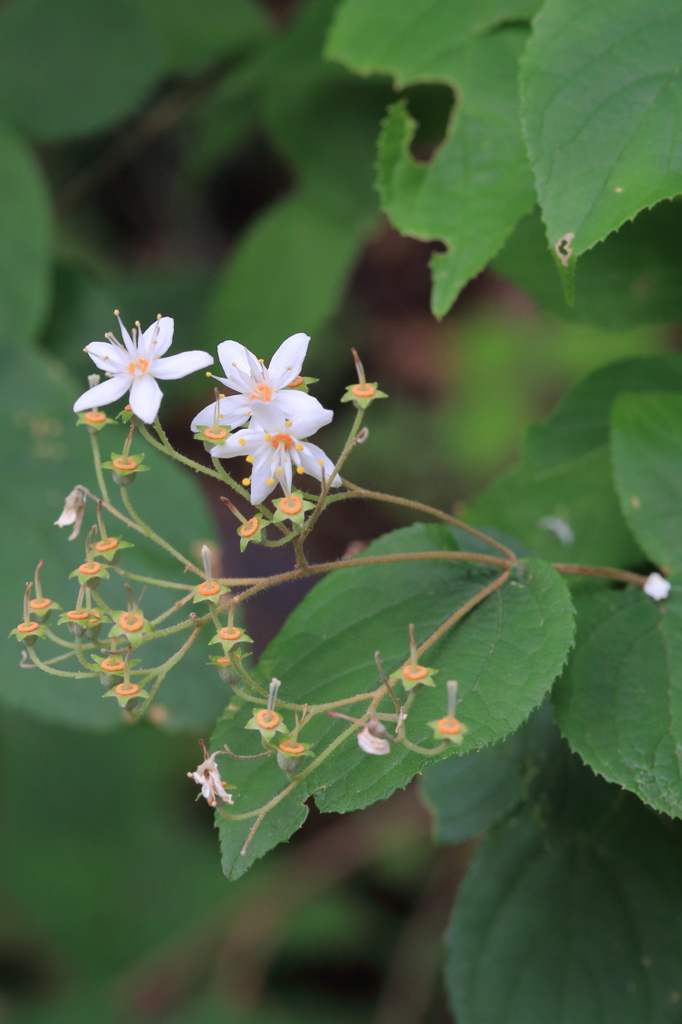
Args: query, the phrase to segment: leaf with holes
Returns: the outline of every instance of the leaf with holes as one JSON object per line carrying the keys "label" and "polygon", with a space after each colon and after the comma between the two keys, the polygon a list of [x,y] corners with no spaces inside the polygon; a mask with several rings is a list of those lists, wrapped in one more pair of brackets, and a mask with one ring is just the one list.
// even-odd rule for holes
{"label": "leaf with holes", "polygon": [[534,21],[533,33],[522,61],[521,87],[524,128],[549,242],[565,265],[574,265],[577,257],[646,208],[682,192],[682,135],[679,119],[679,93],[682,86],[682,6],[673,0],[548,0]]}
{"label": "leaf with holes", "polygon": [[[417,642],[422,643],[460,607],[499,575],[500,569],[449,559],[457,550],[451,533],[442,527],[418,524],[386,536],[369,547],[366,556],[434,552],[436,559],[354,566],[351,561],[319,583],[292,615],[261,658],[256,675],[265,686],[273,676],[282,680],[280,699],[300,703],[327,703],[374,690],[378,684],[374,655],[379,649],[387,673],[399,668],[408,655],[408,624],[414,622]],[[433,731],[427,723],[446,714],[446,680],[458,679],[461,699],[458,714],[470,729],[461,748],[447,750],[447,754],[476,749],[512,733],[541,701],[563,665],[572,637],[572,607],[565,582],[545,563],[532,559],[522,561],[507,584],[472,610],[421,659],[438,671],[435,687],[419,691],[408,715],[407,733],[410,741],[433,748]],[[352,738],[334,750],[300,783],[300,802],[311,792],[322,810],[345,811],[369,805],[405,785],[423,765],[426,757],[397,744],[386,757],[365,755]],[[239,787],[233,812],[246,812],[283,791],[287,781],[270,760],[232,762],[230,777]],[[237,754],[257,754],[256,733],[243,731],[252,711],[244,707],[219,726],[211,742],[214,750],[226,743]],[[306,726],[302,736],[318,755],[350,725],[320,713]],[[250,777],[273,779],[271,788],[259,785],[258,800],[252,799]],[[234,824],[219,822],[224,843],[232,843]],[[342,709],[352,715],[364,713],[369,699]],[[279,839],[289,836],[292,816],[288,809]],[[385,697],[379,711],[392,712],[392,702]],[[293,726],[293,715],[283,712],[288,725]],[[227,873],[233,870],[234,858],[226,861]],[[254,858],[247,856],[238,873]]]}
{"label": "leaf with holes", "polygon": [[481,271],[503,244],[517,222],[534,205],[534,193],[519,122],[516,78],[518,61],[528,33],[520,26],[499,27],[505,19],[526,18],[537,6],[530,2],[453,5],[445,0],[420,0],[418,4],[386,0],[372,4],[348,0],[340,7],[328,41],[327,54],[362,74],[385,73],[393,77],[400,88],[412,82],[446,82],[457,94],[457,108],[443,141],[429,164],[419,163],[409,150],[418,127],[402,102],[390,108],[379,139],[378,184],[383,208],[398,229],[419,239],[444,241],[448,251],[432,257],[432,309],[438,317],[446,313],[467,281]]}

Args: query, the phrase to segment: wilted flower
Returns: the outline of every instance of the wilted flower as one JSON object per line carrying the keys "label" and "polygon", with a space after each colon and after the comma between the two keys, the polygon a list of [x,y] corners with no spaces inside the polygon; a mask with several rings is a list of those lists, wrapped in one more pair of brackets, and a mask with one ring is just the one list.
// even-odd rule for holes
{"label": "wilted flower", "polygon": [[201,788],[201,794],[212,808],[219,802],[233,804],[233,797],[226,789],[226,785],[222,780],[215,759],[219,751],[209,756],[205,747],[202,742],[205,759],[194,772],[187,773]]}
{"label": "wilted flower", "polygon": [[657,572],[653,572],[648,577],[643,586],[643,592],[656,601],[660,601],[666,599],[669,595],[671,588],[671,584]]}
{"label": "wilted flower", "polygon": [[81,485],[77,485],[66,497],[63,509],[59,517],[54,524],[60,527],[73,526],[73,529],[68,539],[73,540],[78,536],[82,522],[86,505],[86,497]]}
{"label": "wilted flower", "polygon": [[133,413],[145,423],[152,423],[157,416],[163,394],[155,379],[177,379],[211,364],[214,360],[208,353],[196,350],[161,359],[171,345],[175,321],[168,317],[159,317],[144,333],[134,328],[132,337],[118,317],[123,341],[123,345],[109,332],[109,342],[91,342],[85,349],[100,370],[106,371],[110,378],[86,391],[74,404],[74,413],[115,402],[130,389],[130,403]]}
{"label": "wilted flower", "polygon": [[390,753],[391,747],[387,730],[378,719],[372,719],[357,735],[357,741],[360,748],[366,753],[380,756]]}
{"label": "wilted flower", "polygon": [[[299,376],[310,339],[305,333],[297,333],[284,341],[272,358],[268,368],[240,343],[226,340],[217,347],[218,355],[227,377],[213,377],[239,394],[219,399],[217,416],[221,426],[233,429],[245,424],[256,408],[268,404],[278,409],[284,419],[323,409],[319,401],[304,391],[291,390],[304,380]],[[216,414],[215,401],[196,415],[190,427],[195,433],[199,428],[213,426]]]}

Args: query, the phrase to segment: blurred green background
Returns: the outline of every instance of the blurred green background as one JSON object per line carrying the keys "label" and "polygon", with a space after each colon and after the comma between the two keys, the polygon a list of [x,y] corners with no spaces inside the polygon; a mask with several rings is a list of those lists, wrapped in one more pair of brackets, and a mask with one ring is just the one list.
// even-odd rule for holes
{"label": "blurred green background", "polygon": [[[147,325],[159,311],[176,319],[175,349],[208,348],[233,337],[266,358],[295,330],[313,335],[306,372],[321,379],[314,393],[333,408],[353,376],[352,345],[391,399],[371,410],[369,442],[356,450],[347,472],[355,482],[457,510],[518,456],[526,424],[544,416],[571,383],[613,358],[679,349],[678,302],[645,245],[657,211],[642,215],[618,235],[618,269],[604,246],[589,254],[592,278],[620,283],[624,292],[606,306],[586,285],[574,310],[566,308],[534,214],[524,220],[492,267],[469,285],[450,314],[438,323],[429,312],[429,258],[435,247],[397,234],[378,210],[373,163],[378,124],[395,93],[387,78],[359,79],[321,56],[334,2],[321,0],[6,0],[0,7],[0,414],[4,427],[2,494],[3,579],[0,595],[7,632],[19,619],[24,584],[43,557],[45,590],[64,603],[76,597],[65,580],[80,549],[52,526],[68,490],[90,480],[87,438],[76,431],[70,405],[92,368],[81,348],[115,327],[112,310]],[[436,1024],[450,1020],[439,979],[439,941],[470,847],[432,847],[429,817],[414,786],[375,808],[342,817],[311,814],[302,832],[237,883],[222,878],[211,813],[185,778],[227,695],[200,658],[169,679],[150,722],[122,727],[111,707],[78,685],[21,670],[15,641],[4,645],[0,686],[0,1022],[154,1021],[194,1024],[307,1021]],[[225,574],[277,571],[289,555],[255,550],[240,556],[218,493],[155,461],[155,489],[136,484],[141,510],[183,551],[208,538],[220,544]],[[312,540],[313,556],[333,558],[406,520],[349,502],[333,508]],[[167,386],[161,415],[175,444],[196,456],[188,422],[212,397],[208,381],[199,374]],[[424,84],[404,91],[420,129],[413,149],[427,158],[453,111],[451,90]],[[248,630],[261,650],[304,590],[291,587],[254,603],[248,614]],[[320,439],[327,451],[337,452],[349,424],[347,405]],[[665,223],[673,240],[680,207],[672,203]],[[159,558],[139,544],[141,565]]]}

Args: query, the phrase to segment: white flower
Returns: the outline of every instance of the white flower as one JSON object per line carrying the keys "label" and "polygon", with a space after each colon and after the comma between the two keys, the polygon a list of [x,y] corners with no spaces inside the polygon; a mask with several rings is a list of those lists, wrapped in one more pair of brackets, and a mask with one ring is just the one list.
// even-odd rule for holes
{"label": "white flower", "polygon": [[643,586],[643,592],[656,601],[664,600],[668,597],[671,589],[671,584],[658,573],[653,571],[648,577]]}
{"label": "white flower", "polygon": [[152,423],[156,418],[163,395],[155,379],[176,379],[212,364],[213,358],[204,351],[190,351],[166,358],[161,358],[171,345],[174,323],[170,317],[160,317],[143,334],[134,329],[132,338],[119,318],[123,345],[111,334],[106,335],[110,340],[106,342],[91,342],[85,349],[98,368],[106,372],[110,378],[87,391],[74,404],[74,413],[113,403],[130,389],[130,404],[135,415],[145,423]]}
{"label": "white flower", "polygon": [[188,777],[193,778],[196,783],[201,786],[201,794],[212,808],[220,801],[233,804],[232,795],[225,789],[225,785],[222,780],[215,760],[216,754],[207,756],[194,772],[189,772]]}
{"label": "white flower", "polygon": [[[272,358],[268,368],[240,343],[226,340],[217,347],[218,356],[227,376],[223,378],[214,375],[215,379],[240,394],[219,399],[218,418],[221,426],[235,429],[248,421],[253,409],[266,403],[278,408],[286,418],[291,418],[294,414],[322,408],[317,399],[304,392],[289,390],[289,386],[299,377],[310,339],[305,333],[297,333],[284,341]],[[198,428],[214,426],[215,401],[196,415],[191,424],[192,431],[196,432]]]}
{"label": "white flower", "polygon": [[357,734],[357,741],[360,748],[366,753],[374,755],[385,755],[390,753],[391,747],[390,742],[386,739],[373,735],[367,726]]}
{"label": "white flower", "polygon": [[[251,477],[251,500],[254,505],[260,504],[279,483],[286,494],[290,494],[292,478],[292,462],[297,467],[297,471],[306,472],[317,479],[330,481],[335,466],[321,448],[304,440],[332,420],[333,413],[316,402],[312,409],[292,414],[290,418],[286,418],[280,407],[274,403],[260,402],[254,405],[252,422],[250,426],[231,435],[225,443],[212,449],[211,456],[222,458],[249,455],[253,461]],[[337,474],[331,486],[340,486],[341,480]]]}

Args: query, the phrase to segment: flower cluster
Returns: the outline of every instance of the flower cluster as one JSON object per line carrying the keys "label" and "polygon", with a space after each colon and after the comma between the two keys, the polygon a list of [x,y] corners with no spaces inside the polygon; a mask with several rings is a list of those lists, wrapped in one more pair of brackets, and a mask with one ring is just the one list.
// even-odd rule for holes
{"label": "flower cluster", "polygon": [[[242,345],[228,340],[218,345],[218,356],[227,376],[214,379],[236,393],[229,396],[218,394],[215,401],[195,416],[190,429],[207,445],[213,458],[246,457],[253,467],[248,479],[252,504],[260,504],[279,485],[287,499],[291,501],[293,473],[307,473],[324,484],[336,487],[342,483],[331,461],[322,450],[307,439],[333,419],[333,412],[324,408],[306,389],[310,379],[300,376],[310,338],[300,332],[283,341],[267,367]],[[90,388],[75,402],[74,411],[80,414],[114,402],[130,391],[130,411],[147,425],[157,418],[162,396],[157,379],[176,379],[214,363],[212,355],[198,350],[163,358],[172,342],[174,321],[162,315],[143,333],[139,322],[130,334],[119,318],[122,342],[109,333],[106,342],[91,342],[85,349],[100,370],[105,372],[108,379]],[[103,422],[107,418],[96,412]]]}

